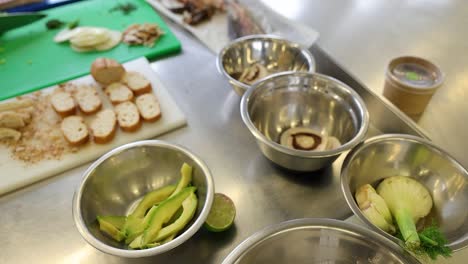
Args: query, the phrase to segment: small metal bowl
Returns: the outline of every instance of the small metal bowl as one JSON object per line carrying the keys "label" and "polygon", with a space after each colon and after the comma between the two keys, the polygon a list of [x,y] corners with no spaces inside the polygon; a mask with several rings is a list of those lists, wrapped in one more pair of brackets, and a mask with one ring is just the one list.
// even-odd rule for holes
{"label": "small metal bowl", "polygon": [[[315,73],[288,72],[276,74],[254,84],[243,96],[240,108],[243,121],[250,131],[254,135],[263,154],[273,162],[285,168],[296,171],[314,171],[329,165],[342,153],[354,147],[364,139],[369,125],[369,116],[364,102],[356,92],[345,84],[331,77]],[[285,130],[299,126],[308,127],[328,136],[333,136],[339,139],[342,145],[335,149],[323,151],[306,151],[289,148],[278,143],[281,135]]]}
{"label": "small metal bowl", "polygon": [[258,264],[269,263],[293,263],[297,264],[314,263],[394,263],[415,264],[419,263],[416,259],[388,239],[362,227],[336,220],[328,219],[299,219],[282,223],[265,229],[254,234],[235,248],[222,263],[227,264],[234,264],[254,263]]}
{"label": "small metal bowl", "polygon": [[[183,243],[196,233],[205,221],[213,202],[214,188],[211,174],[204,162],[189,151],[179,146],[161,141],[155,140],[148,140],[131,143],[117,148],[109,152],[96,161],[85,171],[83,180],[75,192],[73,203],[73,217],[77,228],[82,236],[90,245],[103,252],[117,256],[133,258],[157,255],[172,249]],[[96,219],[96,215],[126,215],[145,194],[160,187],[170,184],[175,184],[180,178],[180,168],[184,162],[194,167],[192,184],[197,187],[198,208],[192,220],[182,232],[173,240],[160,246],[148,249],[138,250],[130,250],[122,243],[118,243],[100,232]]]}
{"label": "small metal bowl", "polygon": [[342,167],[341,176],[341,187],[347,202],[354,214],[372,230],[398,243],[398,239],[375,226],[363,215],[354,198],[355,190],[365,184],[370,184],[376,187],[380,181],[388,177],[400,175],[415,178],[427,188],[432,196],[434,203],[432,210],[423,223],[431,224],[431,219],[435,218],[449,242],[448,246],[455,251],[464,248],[468,247],[468,172],[453,158],[445,151],[424,139],[409,135],[389,134],[370,138],[353,149],[346,157]]}
{"label": "small metal bowl", "polygon": [[225,76],[234,89],[237,94],[242,95],[251,86],[237,80],[243,71],[250,66],[256,63],[261,64],[267,68],[269,72],[274,73],[289,71],[315,72],[315,61],[311,53],[307,50],[300,47],[300,45],[278,37],[270,35],[252,35],[237,39],[226,46],[219,52],[217,59],[217,65],[219,72]]}

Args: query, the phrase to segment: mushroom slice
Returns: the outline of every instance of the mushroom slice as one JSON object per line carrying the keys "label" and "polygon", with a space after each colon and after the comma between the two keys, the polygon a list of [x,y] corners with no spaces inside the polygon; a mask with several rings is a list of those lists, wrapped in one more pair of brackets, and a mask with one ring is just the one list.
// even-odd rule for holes
{"label": "mushroom slice", "polygon": [[248,84],[252,84],[258,80],[259,80],[269,75],[269,73],[266,67],[258,63],[255,63],[244,70],[241,74],[238,80],[241,82]]}
{"label": "mushroom slice", "polygon": [[342,145],[338,138],[331,136],[327,138],[329,139],[328,140],[327,144],[326,149],[329,150],[335,149],[341,146]]}
{"label": "mushroom slice", "polygon": [[290,128],[284,131],[281,135],[280,140],[280,144],[292,149],[310,151],[314,150],[315,151],[322,151],[326,149],[327,143],[327,137],[322,136],[317,132],[311,128],[303,127],[293,127],[295,128]]}

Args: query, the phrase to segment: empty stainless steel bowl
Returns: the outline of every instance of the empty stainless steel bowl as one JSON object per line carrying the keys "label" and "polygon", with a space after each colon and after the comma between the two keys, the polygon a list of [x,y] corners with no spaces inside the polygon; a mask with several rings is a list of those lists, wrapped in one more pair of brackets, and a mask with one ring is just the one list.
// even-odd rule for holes
{"label": "empty stainless steel bowl", "polygon": [[[369,123],[369,118],[366,106],[358,94],[345,84],[331,77],[315,73],[288,72],[276,74],[253,85],[244,95],[241,101],[241,114],[244,122],[250,131],[254,135],[263,154],[273,162],[285,168],[297,171],[312,171],[320,169],[330,164],[342,153],[354,147],[364,139]],[[323,135],[333,136],[339,139],[342,145],[336,149],[321,151],[308,151],[292,149],[278,143],[283,132],[289,128],[300,126],[311,128]]]}
{"label": "empty stainless steel bowl", "polygon": [[230,253],[223,262],[223,264],[241,264],[254,263],[258,264],[291,263],[299,264],[312,263],[334,263],[338,264],[351,263],[389,263],[414,264],[419,263],[417,260],[391,241],[365,228],[340,221],[328,219],[299,219],[286,222],[270,227],[256,233],[243,242]]}
{"label": "empty stainless steel bowl", "polygon": [[398,240],[372,224],[361,212],[354,198],[356,189],[365,184],[370,184],[376,187],[380,181],[388,177],[400,175],[415,178],[427,188],[432,196],[434,203],[432,210],[425,222],[431,224],[431,217],[435,219],[448,239],[450,247],[455,251],[468,246],[468,172],[454,159],[445,151],[426,140],[414,136],[393,134],[374,137],[367,140],[353,149],[347,156],[343,164],[341,175],[341,187],[348,204],[355,215],[374,231],[396,242]]}
{"label": "empty stainless steel bowl", "polygon": [[[156,255],[176,247],[190,238],[204,223],[211,207],[214,193],[214,188],[211,173],[203,161],[189,151],[179,146],[161,141],[155,140],[150,140],[131,143],[117,148],[102,156],[85,171],[83,180],[75,192],[73,204],[73,217],[77,228],[85,240],[98,250],[114,255],[124,257],[142,257]],[[197,187],[198,207],[195,215],[184,231],[173,240],[160,246],[148,249],[138,250],[130,250],[122,243],[116,242],[100,232],[96,219],[96,215],[127,215],[131,208],[147,193],[157,188],[170,184],[175,184],[180,178],[180,169],[184,161],[193,167],[193,177],[192,184]]]}
{"label": "empty stainless steel bowl", "polygon": [[219,72],[225,76],[233,87],[237,94],[242,95],[251,85],[237,81],[242,72],[251,65],[258,63],[266,67],[271,74],[275,73],[289,71],[315,72],[315,61],[311,53],[307,50],[300,47],[300,45],[272,35],[252,35],[237,39],[226,46],[219,52],[217,60],[217,65]]}

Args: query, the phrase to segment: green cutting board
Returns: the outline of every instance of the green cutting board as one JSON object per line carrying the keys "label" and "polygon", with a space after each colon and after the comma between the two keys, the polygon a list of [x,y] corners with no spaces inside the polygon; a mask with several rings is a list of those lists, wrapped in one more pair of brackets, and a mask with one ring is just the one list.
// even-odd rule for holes
{"label": "green cutting board", "polygon": [[[152,59],[178,52],[181,48],[181,44],[156,12],[143,0],[124,1],[104,0],[89,0],[48,10],[44,12],[48,14],[47,18],[23,27],[9,31],[0,36],[0,100],[27,93],[88,74],[89,74],[91,62],[98,57],[106,57],[113,58],[122,63],[143,56]],[[122,43],[113,49],[105,52],[78,53],[72,50],[68,42],[58,44],[53,41],[54,36],[61,30],[47,30],[45,26],[46,21],[53,18],[68,21],[79,19],[79,26],[100,26],[122,31],[131,24],[149,22],[158,24],[165,33],[152,48],[141,46],[128,46]],[[127,15],[119,11],[109,12],[117,3],[125,3],[130,2],[138,6],[135,11]]]}

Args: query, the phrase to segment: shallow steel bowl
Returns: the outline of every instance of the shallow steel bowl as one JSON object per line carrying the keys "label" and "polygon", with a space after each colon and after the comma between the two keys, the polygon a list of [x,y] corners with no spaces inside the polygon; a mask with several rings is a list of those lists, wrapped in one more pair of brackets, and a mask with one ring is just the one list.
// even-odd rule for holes
{"label": "shallow steel bowl", "polygon": [[438,223],[449,242],[448,246],[455,250],[468,247],[468,172],[453,158],[446,152],[432,143],[418,137],[407,135],[391,134],[370,138],[355,148],[346,156],[341,173],[341,187],[348,204],[355,215],[374,231],[396,242],[399,240],[372,224],[361,212],[354,198],[355,190],[365,184],[370,184],[375,187],[385,178],[397,175],[411,177],[417,180],[427,188],[432,196],[434,202],[432,210],[429,215],[420,221],[419,225],[431,224],[433,218]]}
{"label": "shallow steel bowl", "polygon": [[[85,171],[83,179],[75,193],[73,204],[73,217],[77,228],[82,236],[90,245],[103,252],[117,256],[134,258],[156,255],[174,248],[183,243],[196,233],[205,221],[212,204],[214,192],[214,187],[211,173],[203,161],[189,151],[179,146],[161,141],[155,140],[149,140],[127,144],[110,151],[95,162]],[[193,174],[192,185],[197,186],[198,208],[194,217],[181,234],[171,241],[158,247],[140,250],[130,250],[122,243],[118,243],[100,232],[96,219],[96,215],[126,215],[145,194],[160,187],[170,184],[175,184],[180,178],[180,169],[184,161],[193,167]]]}
{"label": "shallow steel bowl", "polygon": [[[364,139],[369,125],[369,116],[364,102],[356,92],[345,84],[331,77],[315,73],[288,72],[276,74],[254,84],[244,95],[241,101],[241,114],[244,122],[250,131],[254,135],[263,154],[273,162],[285,168],[296,171],[314,171],[329,165],[342,153],[352,148]],[[335,149],[323,151],[308,151],[292,149],[279,144],[280,136],[285,130],[299,126],[308,127],[324,135],[333,136],[339,139],[342,145]]]}
{"label": "shallow steel bowl", "polygon": [[289,71],[315,72],[315,61],[311,53],[307,50],[300,47],[300,45],[278,37],[270,35],[252,35],[237,39],[226,46],[219,52],[217,60],[217,65],[219,72],[225,76],[238,95],[242,95],[250,86],[237,80],[243,71],[250,66],[256,63],[260,63],[267,68],[269,72],[274,73]]}
{"label": "shallow steel bowl", "polygon": [[329,219],[299,219],[282,223],[265,229],[254,234],[234,249],[223,262],[223,264],[235,264],[254,263],[258,264],[291,263],[299,264],[312,263],[333,263],[337,264],[352,263],[388,263],[415,264],[419,262],[397,245],[384,237],[362,227],[340,221]]}

